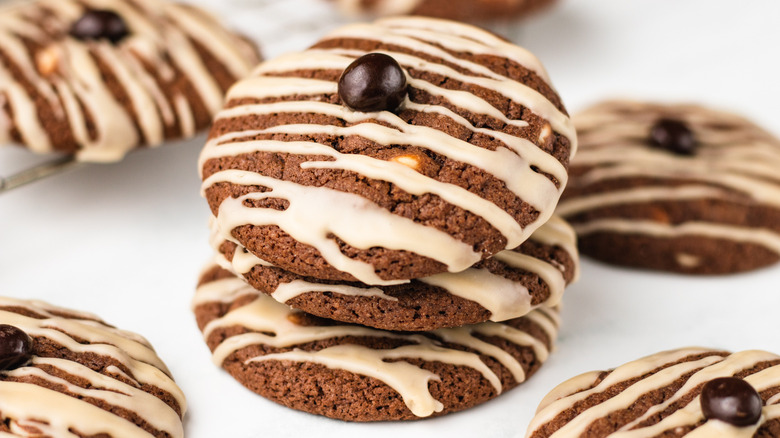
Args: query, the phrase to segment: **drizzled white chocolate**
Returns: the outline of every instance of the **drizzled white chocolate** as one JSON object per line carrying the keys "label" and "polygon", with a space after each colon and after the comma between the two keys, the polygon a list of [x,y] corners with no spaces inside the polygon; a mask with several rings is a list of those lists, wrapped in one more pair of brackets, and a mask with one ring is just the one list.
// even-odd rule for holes
{"label": "drizzled white chocolate", "polygon": [[[297,311],[247,287],[242,280],[233,277],[205,283],[198,288],[193,303],[194,308],[213,302],[228,303],[249,296],[255,299],[244,306],[234,308],[224,315],[209,322],[203,329],[205,340],[217,330],[237,326],[245,328],[250,332],[227,338],[213,350],[214,363],[220,365],[235,352],[254,345],[266,345],[287,351],[250,358],[245,363],[261,362],[270,360],[317,363],[332,369],[346,370],[359,375],[374,377],[396,390],[414,415],[424,417],[447,408],[431,395],[427,385],[440,377],[406,361],[386,362],[391,359],[421,359],[477,369],[499,394],[503,389],[500,379],[480,358],[479,353],[493,358],[510,370],[516,384],[527,379],[523,367],[510,353],[480,339],[479,336],[496,336],[518,346],[531,348],[538,361],[544,362],[550,352],[545,342],[509,325],[490,322],[453,329],[441,329],[430,333],[447,343],[463,346],[475,350],[479,354],[446,347],[434,338],[421,334],[407,334],[378,330],[356,325],[301,326],[294,322]],[[410,343],[393,349],[380,350],[358,345],[343,344],[316,351],[307,351],[294,347],[307,343],[345,336],[398,339]],[[559,322],[556,310],[542,306],[526,316],[544,331],[550,341],[555,339]]]}
{"label": "drizzled white chocolate", "polygon": [[384,16],[409,14],[415,10],[424,0],[379,0],[373,3],[369,9],[365,4],[365,0],[334,0],[340,9],[346,13],[352,15],[358,15],[369,11],[378,15]]}
{"label": "drizzled white chocolate", "polygon": [[[650,407],[636,418],[624,424],[619,424],[609,436],[616,438],[650,438],[661,436],[663,432],[684,428],[693,428],[685,437],[753,437],[763,424],[780,419],[780,407],[778,397],[766,398],[761,418],[755,425],[738,427],[716,419],[706,419],[702,411],[700,397],[701,385],[716,378],[733,376],[750,370],[762,363],[780,361],[780,356],[762,351],[747,351],[731,354],[703,348],[686,348],[660,353],[625,364],[613,370],[599,382],[600,372],[587,373],[565,382],[551,392],[541,403],[536,416],[529,427],[526,437],[581,437],[591,424],[615,412],[629,409],[637,399],[648,393],[665,387],[680,379],[684,379],[684,384],[665,400]],[[610,395],[606,400],[584,409],[579,409],[576,416],[554,431],[543,432],[557,416],[574,408],[575,404],[595,394],[605,394],[609,388],[633,379],[639,379],[621,391],[609,391]],[[760,393],[780,388],[780,364],[753,373],[743,378]],[[691,395],[695,395],[688,403],[671,413],[664,411]],[[664,418],[648,426],[641,423],[662,412]],[[693,359],[693,357],[707,354],[704,358]]]}
{"label": "drizzled white chocolate", "polygon": [[[34,2],[0,9],[0,53],[8,59],[0,65],[0,102],[8,103],[10,110],[0,113],[0,144],[10,142],[12,129],[17,129],[23,143],[36,152],[44,153],[56,150],[59,139],[46,129],[43,120],[51,117],[67,124],[79,148],[75,156],[81,161],[118,161],[131,149],[143,144],[153,146],[164,141],[166,129],[179,125],[178,137],[190,137],[196,130],[192,105],[199,101],[212,116],[222,107],[223,91],[198,50],[204,50],[236,78],[246,76],[259,59],[248,43],[229,33],[212,18],[194,7],[155,0],[39,0]],[[88,8],[111,10],[121,15],[131,34],[115,45],[106,40],[84,42],[68,35],[71,26]],[[101,72],[101,65],[114,76],[133,109],[130,113],[123,106],[120,97],[110,90]],[[165,88],[183,75],[197,95],[186,95],[180,91],[173,93]],[[45,99],[45,111],[36,104],[28,88],[33,89]],[[90,125],[95,132],[94,139],[90,134]]]}
{"label": "drizzled white chocolate", "polygon": [[[615,206],[670,201],[722,200],[744,205],[780,209],[780,178],[777,171],[780,166],[780,141],[750,122],[737,116],[692,105],[666,105],[619,101],[601,103],[579,114],[574,118],[581,144],[577,157],[572,162],[572,172],[579,174],[570,181],[569,189],[575,194],[561,201],[556,212],[567,218]],[[758,245],[780,254],[780,233],[774,229],[705,222],[664,223],[652,218],[630,219],[615,217],[604,217],[572,224],[580,236],[601,232],[650,236],[666,238],[689,236],[700,236]],[[669,118],[686,122],[699,142],[694,156],[679,155],[649,145],[650,128],[661,118]],[[632,186],[620,184],[619,179],[645,178],[647,182]],[[603,189],[589,190],[597,184],[604,184]],[[580,190],[590,191],[579,195]]]}
{"label": "drizzled white chocolate", "polygon": [[[183,437],[183,426],[179,414],[161,399],[140,389],[142,385],[157,388],[169,394],[175,401],[183,414],[186,410],[185,398],[170,376],[169,372],[147,341],[138,335],[110,327],[93,315],[61,308],[41,302],[0,297],[0,307],[20,309],[42,316],[39,318],[28,317],[11,310],[0,310],[0,323],[12,325],[22,330],[34,339],[45,339],[76,354],[91,354],[112,359],[121,364],[123,368],[111,365],[98,372],[76,361],[51,357],[33,356],[31,363],[10,371],[0,371],[0,412],[3,418],[8,419],[11,431],[21,436],[30,436],[28,428],[34,428],[42,432],[42,436],[75,437],[74,431],[90,436],[103,434],[115,437],[149,437],[154,435],[132,422],[81,399],[88,398],[136,414],[153,430],[175,437]],[[50,368],[87,382],[82,385],[76,385],[55,375]],[[21,383],[18,379],[38,379],[45,384]],[[57,316],[62,314],[74,315],[70,317]]]}
{"label": "drizzled white chocolate", "polygon": [[[327,39],[352,38],[370,40],[401,47],[411,52],[385,51],[405,68],[417,71],[407,79],[412,88],[426,91],[459,109],[517,127],[528,126],[526,121],[514,119],[472,92],[448,89],[418,77],[428,72],[492,91],[513,103],[522,106],[549,122],[549,128],[537,143],[499,131],[476,126],[444,105],[420,104],[406,99],[401,108],[443,116],[470,132],[490,138],[501,145],[493,151],[462,140],[432,127],[409,124],[392,112],[357,113],[341,105],[328,103],[316,96],[337,94],[337,82],[278,75],[303,70],[343,70],[356,58],[366,53],[345,48],[312,49],[266,62],[257,68],[253,77],[240,82],[228,92],[229,101],[277,100],[267,103],[247,103],[231,107],[218,114],[217,121],[252,116],[313,114],[334,117],[352,125],[345,127],[315,123],[279,125],[260,130],[232,131],[211,139],[201,153],[200,168],[209,160],[254,153],[293,154],[313,157],[301,165],[301,169],[331,169],[349,171],[369,179],[385,181],[413,196],[433,194],[445,201],[482,218],[506,238],[506,249],[518,247],[532,232],[548,220],[568,178],[565,166],[541,148],[553,131],[568,139],[573,149],[577,146],[574,131],[567,116],[544,96],[528,86],[451,52],[498,56],[523,65],[549,83],[543,67],[530,53],[479,29],[462,24],[423,18],[384,19],[373,24],[356,24],[334,31]],[[234,228],[243,225],[275,225],[300,242],[316,248],[330,265],[367,284],[382,285],[399,282],[378,277],[373,266],[342,254],[333,236],[360,250],[375,247],[408,251],[444,263],[450,272],[460,272],[483,258],[472,246],[417,221],[392,213],[357,194],[277,180],[242,170],[228,169],[211,174],[203,183],[204,192],[217,183],[271,188],[267,193],[250,193],[235,199],[227,199],[219,206],[218,223],[226,240]],[[479,168],[501,181],[510,192],[539,212],[538,219],[524,228],[502,208],[479,195],[454,184],[444,183],[421,173],[405,158],[384,160],[363,155],[343,153],[326,144],[309,141],[251,140],[256,135],[287,134],[295,136],[327,135],[337,137],[359,137],[383,145],[407,145],[428,150],[440,156]],[[250,207],[244,202],[269,198],[283,198],[290,206],[283,211]],[[426,60],[412,52],[432,57],[437,61]]]}
{"label": "drizzled white chocolate", "polygon": [[439,2],[427,0],[331,0],[341,12],[350,16],[359,16],[367,14],[379,16],[386,16],[418,14],[472,21],[511,17],[523,15],[540,7],[546,3],[530,0],[463,0],[450,2],[446,5]]}
{"label": "drizzled white chocolate", "polygon": [[[531,237],[531,241],[564,249],[572,260],[575,272],[567,276],[566,266],[551,260],[543,260],[523,253],[519,250],[501,252],[494,257],[510,269],[534,274],[548,287],[549,295],[543,302],[532,304],[533,298],[528,289],[522,282],[512,280],[483,268],[471,268],[458,273],[446,273],[413,280],[409,287],[414,289],[416,281],[440,287],[451,294],[477,303],[491,312],[490,321],[503,321],[523,316],[539,306],[558,306],[570,277],[574,281],[579,272],[578,254],[576,248],[576,236],[570,226],[556,215],[550,221],[537,230]],[[269,291],[272,297],[283,304],[305,293],[326,292],[343,295],[376,298],[397,301],[397,298],[387,295],[381,287],[358,287],[342,284],[325,284],[300,278],[288,283],[280,283],[274,291]],[[231,262],[222,255],[216,256],[216,261],[221,267],[243,277],[256,266],[270,266],[237,243]],[[211,243],[217,253],[222,242],[216,220],[212,217],[211,223],[212,233]]]}

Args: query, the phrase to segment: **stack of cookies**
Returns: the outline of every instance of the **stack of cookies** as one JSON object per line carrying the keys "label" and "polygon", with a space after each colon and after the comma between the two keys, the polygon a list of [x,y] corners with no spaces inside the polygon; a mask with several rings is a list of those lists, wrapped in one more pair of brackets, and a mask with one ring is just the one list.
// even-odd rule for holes
{"label": "stack of cookies", "polygon": [[557,308],[565,286],[575,278],[577,259],[573,230],[552,213],[567,182],[567,165],[577,143],[570,120],[539,61],[527,51],[478,28],[453,22],[423,18],[394,18],[340,28],[306,51],[268,61],[229,91],[225,109],[218,114],[200,162],[204,194],[212,213],[212,241],[217,260],[203,272],[194,303],[196,317],[216,362],[252,391],[292,408],[340,419],[362,421],[421,418],[469,408],[525,381],[546,359],[558,330]]}

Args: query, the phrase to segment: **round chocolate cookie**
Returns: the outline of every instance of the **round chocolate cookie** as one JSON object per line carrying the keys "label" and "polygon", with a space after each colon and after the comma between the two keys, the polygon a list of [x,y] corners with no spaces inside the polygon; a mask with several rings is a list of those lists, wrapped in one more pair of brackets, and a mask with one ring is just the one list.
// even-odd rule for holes
{"label": "round chocolate cookie", "polygon": [[600,260],[620,265],[693,274],[722,274],[751,270],[777,262],[780,255],[780,141],[750,122],[737,116],[694,105],[669,105],[621,101],[612,101],[597,105],[577,115],[575,119],[581,146],[570,170],[571,179],[557,212],[571,222],[578,234],[581,252]]}
{"label": "round chocolate cookie", "polygon": [[478,28],[453,22],[415,17],[382,20],[372,24],[357,24],[338,29],[308,50],[267,61],[229,91],[226,107],[217,117],[200,161],[204,194],[226,240],[234,240],[258,257],[290,272],[314,278],[384,285],[445,272],[458,272],[505,249],[516,248],[550,217],[567,180],[567,163],[575,145],[575,135],[569,119],[542,66],[530,53]]}
{"label": "round chocolate cookie", "polygon": [[646,438],[677,437],[768,438],[780,436],[780,356],[762,351],[748,351],[733,353],[703,348],[686,348],[660,353],[625,364],[612,370],[587,373],[574,378],[555,388],[542,402],[526,434],[526,438],[578,437],[596,438],[605,437]]}
{"label": "round chocolate cookie", "polygon": [[514,250],[501,252],[495,256],[459,273],[445,273],[419,279],[401,285],[372,287],[361,283],[337,282],[304,277],[283,270],[263,261],[233,242],[217,241],[215,246],[220,255],[216,260],[222,267],[238,274],[257,290],[270,295],[278,301],[317,316],[349,323],[355,323],[385,330],[426,331],[446,327],[455,327],[489,321],[502,321],[520,317],[542,305],[549,307],[559,305],[566,285],[574,280],[579,268],[574,231],[565,222],[554,216],[551,220],[535,232],[530,239]]}
{"label": "round chocolate cookie", "polygon": [[37,153],[59,152],[74,154],[81,161],[117,161],[135,147],[159,145],[163,140],[191,136],[209,125],[213,116],[222,106],[225,91],[237,79],[247,75],[259,59],[256,49],[245,39],[229,32],[206,13],[192,6],[155,0],[60,0],[27,2],[0,10],[0,144],[11,142],[22,144]]}
{"label": "round chocolate cookie", "polygon": [[329,0],[336,4],[341,11],[352,16],[366,14],[382,16],[405,15],[417,15],[451,19],[461,21],[477,21],[499,19],[503,20],[526,16],[546,8],[553,4],[555,0],[408,0],[404,1],[394,0]]}
{"label": "round chocolate cookie", "polygon": [[94,315],[53,306],[39,301],[31,301],[0,297],[0,420],[0,435],[32,437],[146,437],[171,438],[184,436],[182,420],[186,407],[184,396],[171,378],[168,370],[145,339],[138,335],[109,326]]}
{"label": "round chocolate cookie", "polygon": [[546,359],[556,336],[558,324],[557,310],[541,306],[524,317],[501,323],[490,322],[456,328],[416,333],[383,331],[355,325],[347,325],[316,317],[290,308],[255,290],[238,278],[215,265],[203,272],[193,305],[198,324],[213,355],[213,360],[249,389],[276,402],[295,409],[342,420],[358,421],[406,420],[439,415],[465,409],[486,401],[523,382],[535,372]]}

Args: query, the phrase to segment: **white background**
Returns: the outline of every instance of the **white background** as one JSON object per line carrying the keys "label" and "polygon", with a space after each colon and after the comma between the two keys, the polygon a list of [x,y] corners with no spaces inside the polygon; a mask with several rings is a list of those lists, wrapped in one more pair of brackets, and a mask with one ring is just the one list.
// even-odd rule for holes
{"label": "white background", "polygon": [[[0,196],[0,294],[43,299],[61,305],[95,312],[119,327],[148,336],[171,369],[190,400],[185,429],[191,438],[244,437],[296,437],[312,433],[324,436],[361,437],[433,436],[468,437],[521,437],[540,399],[558,383],[581,372],[611,367],[659,350],[694,345],[740,350],[758,348],[780,353],[780,267],[730,277],[698,278],[626,270],[584,261],[582,280],[567,292],[560,343],[547,364],[528,383],[478,408],[438,419],[399,424],[347,424],[285,409],[247,391],[212,363],[188,307],[200,267],[211,257],[207,239],[207,207],[199,195],[196,161],[203,138],[134,154],[119,164],[90,166]],[[539,55],[572,113],[604,97],[624,97],[696,101],[744,113],[775,133],[780,133],[780,25],[780,2],[768,0],[745,2],[702,0],[563,0],[557,8],[526,22],[495,26]],[[305,48],[326,30],[343,22],[320,0],[191,0],[208,7],[263,44],[267,56]],[[41,160],[21,149],[0,149],[0,175]]]}

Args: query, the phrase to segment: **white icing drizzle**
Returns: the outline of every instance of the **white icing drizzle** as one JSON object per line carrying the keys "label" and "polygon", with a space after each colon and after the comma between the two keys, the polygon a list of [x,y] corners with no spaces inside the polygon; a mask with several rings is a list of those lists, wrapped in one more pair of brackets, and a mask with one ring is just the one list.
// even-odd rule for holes
{"label": "white icing drizzle", "polygon": [[[411,13],[424,0],[378,0],[370,7],[370,12],[379,15],[403,15]],[[364,0],[336,0],[338,7],[344,12],[350,15],[358,15],[362,13],[368,12],[365,5],[363,4]]]}
{"label": "white icing drizzle", "polygon": [[[616,411],[627,409],[636,399],[649,392],[666,386],[687,374],[692,373],[681,387],[668,399],[651,407],[640,416],[609,435],[616,438],[650,438],[659,436],[665,431],[702,424],[694,428],[686,437],[753,437],[758,429],[769,420],[780,418],[780,411],[774,399],[765,404],[762,416],[757,424],[745,427],[737,427],[718,420],[706,420],[702,412],[699,396],[694,397],[688,404],[654,424],[646,427],[639,427],[640,423],[665,410],[693,391],[697,386],[719,377],[729,377],[754,367],[759,363],[779,360],[780,356],[770,353],[754,350],[726,355],[717,354],[693,361],[686,361],[666,368],[642,379],[605,401],[588,408],[555,432],[550,437],[564,437],[581,436],[591,423]],[[687,357],[713,351],[699,348],[688,348],[656,354],[618,367],[600,383],[589,390],[584,390],[594,384],[600,372],[587,373],[562,384],[546,397],[540,406],[536,417],[529,426],[527,437],[534,437],[534,432],[579,401],[593,394],[601,393],[611,386],[626,380],[638,378],[652,370]],[[744,378],[759,392],[780,386],[780,366],[775,365]]]}
{"label": "white icing drizzle", "polygon": [[[477,303],[491,312],[490,321],[503,321],[523,316],[539,306],[555,306],[559,304],[567,285],[564,275],[565,266],[548,262],[514,251],[502,251],[494,257],[509,267],[536,274],[548,287],[551,295],[542,303],[531,305],[532,297],[524,284],[493,273],[485,269],[470,268],[460,272],[440,274],[415,280],[441,288],[454,295]],[[397,299],[385,294],[380,287],[355,287],[346,285],[326,284],[297,279],[290,283],[282,283],[271,294],[273,298],[282,303],[306,293],[317,292],[330,292],[350,296],[373,297],[397,301]],[[578,273],[578,256],[574,232],[568,224],[555,216],[551,221],[544,225],[531,236],[531,240],[547,245],[562,247],[573,260],[575,268],[575,279]],[[238,275],[245,275],[256,265],[272,266],[246,250],[231,237],[226,237],[237,245],[232,261],[228,261],[221,255],[217,257],[217,262],[221,267]],[[212,217],[210,222],[212,231],[211,242],[218,255],[218,247],[226,236],[219,231],[218,221]]]}
{"label": "white icing drizzle", "polygon": [[[404,217],[391,214],[362,197],[322,187],[311,187],[275,179],[251,172],[236,170],[227,170],[215,174],[203,181],[206,187],[218,181],[228,181],[252,185],[260,185],[271,188],[272,192],[252,192],[238,198],[228,198],[221,203],[217,217],[218,227],[224,233],[222,237],[227,238],[233,229],[247,223],[257,225],[277,225],[297,240],[314,246],[333,267],[345,272],[349,272],[357,279],[367,284],[381,285],[396,284],[406,281],[385,281],[376,274],[372,265],[351,258],[341,253],[336,241],[328,236],[332,234],[339,236],[350,246],[365,249],[378,246],[393,249],[407,249],[418,254],[441,260],[453,271],[463,270],[480,260],[481,256],[468,245],[441,231],[424,226]],[[281,198],[289,200],[290,206],[282,211],[271,209],[246,207],[245,200],[261,200],[270,198]],[[452,249],[448,254],[442,254],[441,248]]]}
{"label": "white icing drizzle", "polygon": [[639,203],[666,200],[722,199],[730,196],[725,190],[714,187],[690,186],[678,186],[676,187],[654,187],[640,188],[610,193],[604,193],[569,199],[560,203],[556,210],[556,214],[563,216],[570,216],[588,211],[593,209],[622,204]]}
{"label": "white icing drizzle", "polygon": [[[441,411],[445,407],[432,397],[428,389],[428,382],[440,379],[437,375],[404,361],[385,362],[390,359],[418,358],[472,368],[480,372],[494,387],[499,394],[502,390],[500,379],[473,353],[444,347],[433,338],[417,334],[404,334],[373,329],[357,325],[301,326],[293,322],[296,311],[258,292],[253,302],[235,309],[207,324],[203,331],[206,339],[217,329],[238,326],[247,328],[252,332],[227,338],[213,350],[214,362],[221,365],[227,357],[239,350],[254,345],[263,344],[279,348],[287,348],[315,341],[349,336],[399,339],[410,343],[393,349],[377,350],[357,345],[343,344],[314,352],[297,349],[248,359],[247,363],[275,360],[318,363],[334,369],[339,369],[378,379],[398,391],[409,409],[416,415],[422,417]],[[462,345],[494,358],[510,370],[518,383],[525,381],[525,374],[517,360],[502,350],[477,338],[475,334],[501,337],[517,345],[532,347],[539,361],[545,361],[549,352],[545,344],[523,332],[508,325],[489,322],[455,329],[442,329],[431,333],[446,342]],[[226,298],[237,296],[236,288],[243,288],[232,279],[224,279],[205,284],[198,288],[194,303],[201,305],[211,301],[226,302]],[[538,316],[549,323],[538,325],[543,328],[551,341],[555,338],[558,324],[549,324],[551,320],[545,307]],[[221,289],[223,297],[218,296]]]}
{"label": "white icing drizzle", "polygon": [[[0,382],[0,406],[4,417],[17,418],[22,420],[13,420],[16,436],[30,436],[21,426],[35,427],[47,434],[43,436],[70,437],[77,438],[68,430],[73,430],[90,435],[105,433],[114,436],[147,438],[154,436],[121,417],[73,397],[35,385],[13,382]],[[54,407],[42,412],[42,403]],[[39,422],[39,418],[45,418],[46,423]],[[183,437],[183,432],[173,436]]]}
{"label": "white icing drizzle", "polygon": [[[179,121],[182,136],[191,136],[195,130],[189,101],[200,99],[213,116],[221,107],[223,94],[195,46],[195,41],[237,77],[245,76],[259,59],[249,44],[229,33],[205,13],[190,6],[147,0],[41,0],[5,9],[0,17],[0,50],[46,100],[48,114],[42,115],[20,81],[14,78],[8,64],[0,65],[0,93],[12,108],[13,118],[0,125],[0,143],[9,142],[11,128],[17,128],[25,145],[37,153],[51,152],[58,142],[43,128],[42,117],[53,117],[66,121],[80,148],[76,155],[82,161],[116,161],[141,143],[154,146],[163,142],[165,129]],[[86,8],[115,10],[127,24],[131,34],[115,46],[107,41],[84,42],[66,35],[69,28],[83,13]],[[143,63],[153,66],[167,82],[174,79],[174,70],[186,76],[199,95],[194,97],[177,94],[169,101],[155,80],[143,67]],[[97,63],[107,66],[129,98],[134,112],[128,113],[106,85]],[[65,35],[55,40],[28,17],[43,9],[52,10],[57,18],[46,25]],[[21,41],[22,37],[43,46],[33,53]],[[93,120],[96,138],[89,138],[87,119]],[[41,71],[38,61],[45,58],[47,71]]]}
{"label": "white icing drizzle", "polygon": [[[235,301],[240,297],[246,295],[256,295],[257,291],[242,280],[238,278],[223,279],[218,282],[211,282],[203,284],[198,287],[198,293],[192,301],[192,308],[211,302],[229,303]],[[229,294],[224,291],[229,290]]]}
{"label": "white icing drizzle", "polygon": [[761,246],[780,254],[780,234],[772,230],[760,228],[752,228],[704,222],[686,222],[679,225],[666,224],[649,221],[641,221],[625,219],[599,219],[581,224],[573,224],[574,228],[579,235],[586,235],[598,232],[606,232],[630,234],[639,234],[660,237],[699,236],[749,243]]}
{"label": "white icing drizzle", "polygon": [[331,285],[314,283],[301,280],[293,280],[292,282],[280,284],[271,296],[281,304],[304,293],[317,292],[330,292],[348,296],[376,297],[391,301],[397,301],[398,299],[384,293],[381,289],[373,287],[371,288],[363,288],[345,285]]}
{"label": "white icing drizzle", "polygon": [[532,309],[531,302],[532,298],[527,288],[521,283],[513,281],[502,276],[496,275],[485,269],[477,269],[471,268],[465,271],[455,274],[439,274],[420,279],[421,282],[442,288],[451,294],[474,301],[491,312],[491,321],[500,321],[512,318],[516,314],[523,315]]}
{"label": "white icing drizzle", "polygon": [[[737,116],[692,105],[666,105],[619,101],[612,101],[597,105],[574,117],[582,145],[572,164],[572,171],[585,170],[570,182],[570,188],[585,189],[596,184],[605,184],[621,178],[645,177],[657,180],[634,187],[618,187],[615,183],[606,189],[568,198],[560,203],[556,212],[567,218],[606,207],[664,201],[692,201],[707,199],[735,202],[747,206],[761,205],[776,209],[780,209],[780,180],[776,171],[780,166],[780,141],[750,122]],[[574,225],[580,236],[598,232],[620,233],[672,237],[696,235],[760,245],[780,254],[780,233],[774,230],[713,223],[692,223],[672,224],[652,223],[648,220],[625,220],[614,218],[604,218]],[[648,137],[651,127],[661,117],[681,120],[688,124],[699,141],[695,156],[676,155],[649,145]],[[679,181],[685,183],[673,187],[661,185],[665,181]]]}
{"label": "white icing drizzle", "polygon": [[[261,115],[290,114],[311,114],[332,116],[353,124],[348,127],[313,124],[288,124],[265,129],[230,132],[208,142],[200,158],[200,169],[208,160],[258,152],[328,157],[326,161],[309,160],[302,165],[302,169],[335,169],[351,171],[367,178],[386,181],[413,195],[435,194],[445,201],[482,217],[507,239],[506,249],[518,247],[536,229],[548,220],[567,179],[566,167],[533,142],[486,128],[478,128],[452,110],[440,105],[421,105],[405,100],[404,108],[443,115],[472,132],[493,138],[502,144],[493,151],[473,145],[433,128],[408,124],[391,112],[364,113],[351,111],[343,106],[320,101],[315,96],[336,94],[336,82],[275,75],[298,70],[342,70],[364,52],[335,47],[330,49],[311,49],[302,53],[286,55],[258,66],[252,77],[238,83],[228,92],[228,100],[286,98],[280,102],[243,104],[222,111],[216,118],[221,120]],[[527,108],[548,121],[550,129],[569,139],[576,148],[576,138],[569,118],[537,91],[475,63],[451,54],[436,45],[462,53],[487,54],[509,58],[546,77],[537,60],[527,52],[471,26],[418,18],[405,18],[394,20],[382,20],[372,25],[352,25],[336,31],[326,38],[355,37],[379,41],[436,57],[459,67],[461,72],[446,65],[399,52],[387,52],[405,67],[437,74],[491,90]],[[441,183],[400,162],[338,152],[328,145],[302,141],[250,140],[246,138],[265,134],[356,136],[384,145],[411,145],[484,170],[505,184],[508,189],[539,212],[538,220],[524,228],[499,206],[454,184]],[[343,208],[328,208],[307,216],[305,223],[313,229],[331,233],[347,242],[361,241],[385,248],[411,251],[446,264],[450,273],[462,271],[482,257],[462,242],[440,238],[440,244],[408,245],[416,239],[399,230],[380,237],[387,243],[378,243],[380,233],[373,227],[353,226],[357,223],[399,223],[392,212],[358,201],[357,197],[337,196],[351,202]],[[482,114],[519,127],[527,126],[526,121],[509,119],[502,111],[471,92],[447,89],[420,79],[408,77],[411,86],[425,91],[471,113]],[[332,238],[319,232],[309,232],[305,240],[299,231],[296,239],[320,250],[327,263],[363,282],[376,285],[385,284],[368,264],[348,260],[338,251],[322,251],[322,247],[334,247]],[[223,210],[219,214],[220,226],[226,236],[233,230],[225,225],[276,225],[284,229],[298,226],[281,221],[285,214],[263,215],[262,224],[249,220],[258,210],[227,199],[232,217],[223,220]],[[202,184],[204,193],[214,184],[224,182],[239,185],[251,185],[247,175],[225,169],[212,175]],[[311,194],[326,192],[321,188],[300,185],[295,195],[308,198]],[[340,234],[331,226],[337,223],[348,224]],[[560,183],[559,187],[541,173],[551,174]],[[298,200],[288,199],[275,191],[275,196],[299,204]],[[368,220],[363,214],[370,214],[375,220]],[[335,193],[329,193],[330,201],[335,200]]]}
{"label": "white icing drizzle", "polygon": [[[87,353],[115,359],[130,372],[125,372],[112,365],[104,371],[123,377],[137,387],[95,371],[81,364],[65,359],[34,357],[29,365],[1,373],[10,378],[37,378],[64,389],[75,396],[64,395],[56,391],[28,383],[0,381],[0,411],[15,424],[14,429],[28,424],[41,430],[48,436],[76,436],[67,432],[72,430],[89,435],[107,434],[113,436],[144,437],[151,436],[141,428],[122,418],[77,398],[84,397],[100,400],[110,405],[135,413],[154,429],[165,432],[173,437],[184,437],[181,419],[174,409],[155,396],[138,389],[142,384],[156,387],[170,394],[185,413],[186,402],[181,391],[169,376],[168,371],[146,340],[138,335],[107,326],[93,315],[61,308],[38,301],[30,301],[0,297],[0,306],[22,308],[40,315],[43,319],[32,318],[10,311],[0,310],[0,322],[18,327],[32,337],[43,337],[75,353]],[[40,366],[49,366],[88,382],[88,389],[70,383],[43,370]],[[55,316],[60,312],[86,319],[77,319]]]}
{"label": "white icing drizzle", "polygon": [[[513,243],[522,243],[527,237],[527,232],[505,211],[489,201],[456,185],[439,182],[420,173],[405,165],[391,161],[378,160],[364,155],[339,153],[331,147],[312,142],[286,142],[265,140],[260,141],[233,143],[212,150],[222,156],[236,155],[250,151],[255,151],[327,156],[332,157],[334,161],[307,161],[300,166],[304,169],[338,169],[356,172],[369,178],[387,181],[414,195],[435,194],[450,203],[476,214],[480,214]],[[493,152],[461,142],[466,148],[475,148],[474,155],[478,164],[498,174],[505,174],[508,181],[522,181],[512,178],[512,171],[519,158],[504,148]],[[366,123],[349,128],[332,128],[326,133],[337,136],[358,135],[365,138],[382,132],[396,139],[389,141],[412,142],[416,139],[412,133],[401,133],[385,128],[370,127]],[[528,193],[526,198],[533,205],[544,202],[545,196],[555,196],[557,190],[547,178],[529,170],[526,180],[547,180],[549,190],[541,190],[535,193]],[[316,128],[306,129],[311,125],[285,125],[285,126],[258,132],[258,134],[275,133],[304,134],[317,134]],[[458,140],[433,130],[441,135],[439,146],[445,149],[456,149],[451,145]],[[515,182],[509,188],[520,190],[523,186]],[[208,158],[217,158],[212,154],[203,154]],[[432,128],[415,127],[420,130],[432,130]],[[465,151],[464,158],[472,152]],[[215,178],[215,182],[226,182]]]}
{"label": "white icing drizzle", "polygon": [[[483,55],[490,55],[511,60],[534,72],[549,84],[551,81],[541,62],[529,51],[499,37],[493,33],[470,25],[450,20],[425,18],[421,17],[389,17],[376,21],[383,27],[379,29],[368,29],[372,32],[372,39],[379,39],[377,34],[385,38],[393,34],[410,36],[417,39],[435,44],[457,52],[464,52]],[[420,52],[434,54],[435,47],[414,46]],[[344,31],[348,32],[359,24],[353,24],[352,27],[343,27]],[[384,27],[393,29],[392,33],[382,31]],[[337,30],[331,36],[341,35],[341,30]]]}

